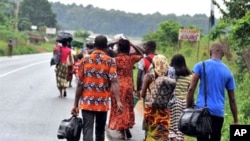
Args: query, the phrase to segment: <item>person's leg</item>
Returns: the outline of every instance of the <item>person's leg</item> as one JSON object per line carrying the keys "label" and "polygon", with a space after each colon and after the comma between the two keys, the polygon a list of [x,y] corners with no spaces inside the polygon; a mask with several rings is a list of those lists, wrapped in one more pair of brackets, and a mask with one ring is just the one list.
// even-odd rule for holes
{"label": "person's leg", "polygon": [[69,82],[69,87],[72,87],[71,83],[72,81],[73,75],[72,70],[73,72],[73,66],[68,66],[67,78],[68,84]]}
{"label": "person's leg", "polygon": [[211,116],[212,124],[212,133],[210,135],[210,139],[209,136],[197,137],[197,141],[220,141],[221,139],[221,130],[223,125],[224,119],[223,117]]}
{"label": "person's leg", "polygon": [[209,136],[204,136],[200,137],[197,137],[197,141],[210,141],[209,138]]}
{"label": "person's leg", "polygon": [[132,138],[132,133],[131,135],[130,129],[126,129],[126,137],[127,139]]}
{"label": "person's leg", "polygon": [[210,141],[220,141],[221,139],[221,132],[224,120],[224,118],[222,117],[212,116],[212,128],[213,132],[212,132]]}
{"label": "person's leg", "polygon": [[63,92],[64,90],[63,95],[65,98],[67,95],[66,88],[63,88]]}
{"label": "person's leg", "polygon": [[9,46],[8,51],[8,57],[11,57],[11,50]]}
{"label": "person's leg", "polygon": [[12,55],[13,50],[12,52],[12,46],[10,49],[10,58]]}
{"label": "person's leg", "polygon": [[59,88],[58,86],[59,93],[60,93],[59,97],[62,98],[62,88]]}
{"label": "person's leg", "polygon": [[83,127],[83,141],[93,141],[93,128],[95,117],[95,112],[92,111],[82,110]]}
{"label": "person's leg", "polygon": [[96,134],[95,132],[96,137],[96,141],[104,141],[105,139],[105,128],[107,117],[107,112],[97,112],[96,115],[96,121],[95,130]]}

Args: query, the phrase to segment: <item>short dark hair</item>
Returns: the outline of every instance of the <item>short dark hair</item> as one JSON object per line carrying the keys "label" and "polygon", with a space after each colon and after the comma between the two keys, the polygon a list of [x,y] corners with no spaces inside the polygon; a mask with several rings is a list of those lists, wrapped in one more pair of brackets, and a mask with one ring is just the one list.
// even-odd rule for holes
{"label": "short dark hair", "polygon": [[86,43],[86,47],[90,49],[93,49],[94,47],[94,43]]}
{"label": "short dark hair", "polygon": [[82,53],[78,53],[80,54],[77,54],[77,59],[79,59],[79,60],[83,58],[83,54]]}
{"label": "short dark hair", "polygon": [[148,48],[148,50],[153,51],[157,50],[156,49],[156,42],[152,40],[151,41],[147,41],[144,45],[144,47]]}
{"label": "short dark hair", "polygon": [[130,48],[130,44],[129,40],[125,39],[120,39],[118,42],[118,52],[121,53],[125,53],[129,54]]}
{"label": "short dark hair", "polygon": [[94,46],[99,49],[103,49],[107,48],[107,37],[103,35],[98,35],[97,37],[96,35],[94,42]]}

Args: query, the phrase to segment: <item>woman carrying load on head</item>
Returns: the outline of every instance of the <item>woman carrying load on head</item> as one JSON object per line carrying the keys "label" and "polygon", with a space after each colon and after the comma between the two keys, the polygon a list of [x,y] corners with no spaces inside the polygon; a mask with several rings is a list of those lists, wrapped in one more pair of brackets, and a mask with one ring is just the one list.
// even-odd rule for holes
{"label": "woman carrying load on head", "polygon": [[[68,43],[72,41],[72,37],[68,36],[68,33],[63,34],[62,32],[60,35],[59,33],[57,40],[57,41],[62,44],[58,44],[55,48],[54,51],[56,51],[60,52],[61,55],[59,64],[57,64],[55,69],[56,75],[56,81],[58,89],[60,93],[59,97],[62,98],[64,96],[65,98],[67,94],[66,90],[68,86],[67,76],[68,74],[68,63],[72,64],[73,62],[71,55],[71,50],[68,46]],[[69,59],[69,60],[66,59],[70,58]]]}
{"label": "woman carrying load on head", "polygon": [[[117,64],[117,70],[119,86],[120,97],[123,107],[123,112],[119,114],[117,110],[117,104],[114,96],[111,96],[111,107],[109,124],[108,125],[109,129],[119,131],[120,135],[119,139],[127,139],[132,138],[132,133],[131,135],[130,129],[134,127],[135,121],[134,109],[133,96],[133,70],[135,63],[136,63],[143,57],[143,53],[138,47],[134,45],[127,39],[120,39],[114,44],[117,44],[118,48],[117,56],[115,57],[114,58]],[[130,48],[133,47],[137,53],[132,55],[130,53]]]}

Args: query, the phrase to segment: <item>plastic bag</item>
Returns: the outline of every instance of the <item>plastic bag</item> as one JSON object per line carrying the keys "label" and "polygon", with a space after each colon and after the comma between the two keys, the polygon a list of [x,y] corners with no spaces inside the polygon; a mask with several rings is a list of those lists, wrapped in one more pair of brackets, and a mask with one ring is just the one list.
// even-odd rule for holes
{"label": "plastic bag", "polygon": [[73,39],[72,34],[65,32],[60,32],[57,36],[56,41],[61,42],[65,41],[66,42],[71,42]]}
{"label": "plastic bag", "polygon": [[57,134],[57,138],[60,139],[64,139],[77,141],[80,140],[81,134],[83,123],[82,119],[79,117],[73,116],[68,119],[66,119],[62,120],[59,126]]}

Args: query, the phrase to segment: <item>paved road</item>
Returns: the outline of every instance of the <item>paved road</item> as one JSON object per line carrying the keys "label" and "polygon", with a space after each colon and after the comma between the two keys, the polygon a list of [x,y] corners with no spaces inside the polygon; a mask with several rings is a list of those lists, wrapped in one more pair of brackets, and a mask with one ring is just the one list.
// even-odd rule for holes
{"label": "paved road", "polygon": [[[58,98],[59,93],[56,87],[54,68],[49,66],[50,59],[52,55],[51,53],[44,53],[42,54],[26,55],[14,56],[10,58],[8,57],[0,57],[0,93],[1,97],[0,104],[0,141],[56,141],[58,140],[56,136],[60,121],[71,116],[70,111],[72,107],[74,98],[75,88],[75,83],[73,82],[73,87],[67,90],[68,94],[66,98]],[[141,141],[143,138],[143,132],[141,129],[142,117],[140,103],[140,101],[135,109],[136,117],[136,124],[131,131],[133,136],[131,141]],[[114,131],[107,130],[106,131],[106,141],[119,141],[118,134]]]}
{"label": "paved road", "polygon": [[68,98],[58,98],[59,93],[56,87],[55,79],[54,68],[49,66],[49,60],[52,55],[50,54],[45,54],[23,55],[10,57],[0,57],[0,86],[1,90],[0,111],[0,118],[1,122],[0,127],[0,141],[57,141],[57,136],[56,136],[58,127],[61,120],[70,117],[70,111],[73,104],[74,92],[74,88],[68,89]]}

